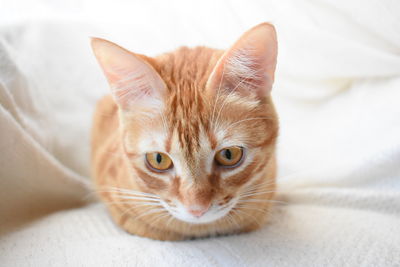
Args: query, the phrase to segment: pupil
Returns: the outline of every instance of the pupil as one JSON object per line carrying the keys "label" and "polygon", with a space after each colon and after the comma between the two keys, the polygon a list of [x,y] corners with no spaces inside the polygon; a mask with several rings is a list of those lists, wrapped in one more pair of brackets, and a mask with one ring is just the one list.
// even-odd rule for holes
{"label": "pupil", "polygon": [[156,160],[158,164],[160,164],[162,160],[162,157],[160,153],[157,153]]}
{"label": "pupil", "polygon": [[228,148],[225,152],[225,157],[229,160],[233,159],[232,158],[232,154],[230,150]]}

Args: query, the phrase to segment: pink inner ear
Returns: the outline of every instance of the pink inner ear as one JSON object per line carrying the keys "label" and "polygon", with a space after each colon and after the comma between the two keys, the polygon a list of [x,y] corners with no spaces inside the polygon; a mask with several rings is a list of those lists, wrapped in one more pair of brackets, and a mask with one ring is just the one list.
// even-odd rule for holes
{"label": "pink inner ear", "polygon": [[152,88],[152,82],[147,78],[146,74],[136,71],[138,72],[133,72],[122,75],[117,75],[111,74],[109,79],[112,91],[116,100],[119,104],[119,105],[125,109],[128,109],[134,105],[142,100],[143,101],[154,96],[155,98],[158,95],[154,88]]}
{"label": "pink inner ear", "polygon": [[134,54],[117,45],[105,40],[99,39],[93,39],[92,46],[96,56],[109,82],[113,96],[120,108],[124,110],[130,110],[139,105],[161,104],[162,95],[165,93],[166,87],[162,79],[149,63],[146,62]]}
{"label": "pink inner ear", "polygon": [[232,90],[248,90],[249,93],[253,93],[259,96],[262,96],[267,94],[271,88],[272,82],[271,77],[268,76],[264,61],[262,55],[255,55],[256,51],[255,52],[249,44],[248,47],[239,49],[233,52],[231,56],[228,56],[226,63],[227,74],[227,78],[232,85],[233,86]]}
{"label": "pink inner ear", "polygon": [[219,84],[224,85],[228,90],[237,92],[244,95],[254,95],[260,97],[268,95],[272,88],[276,63],[277,49],[276,34],[273,26],[267,23],[263,23],[247,31],[222,57],[215,68],[210,78],[208,85],[211,90],[217,90]]}

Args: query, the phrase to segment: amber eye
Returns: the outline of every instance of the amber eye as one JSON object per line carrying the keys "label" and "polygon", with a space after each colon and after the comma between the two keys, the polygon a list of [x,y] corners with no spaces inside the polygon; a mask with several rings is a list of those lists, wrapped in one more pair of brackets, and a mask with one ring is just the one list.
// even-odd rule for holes
{"label": "amber eye", "polygon": [[227,167],[233,167],[237,164],[239,163],[243,156],[243,148],[236,146],[232,147],[225,148],[217,152],[215,158],[216,162],[220,165]]}
{"label": "amber eye", "polygon": [[164,153],[158,152],[152,152],[150,153],[146,153],[146,160],[149,166],[154,169],[160,171],[165,171],[171,168],[172,168],[172,161],[169,156]]}

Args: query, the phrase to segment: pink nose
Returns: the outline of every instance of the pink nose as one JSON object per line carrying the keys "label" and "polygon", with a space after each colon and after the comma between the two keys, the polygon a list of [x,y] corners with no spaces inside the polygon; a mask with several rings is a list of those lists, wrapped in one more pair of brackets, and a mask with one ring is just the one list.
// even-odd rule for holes
{"label": "pink nose", "polygon": [[188,208],[188,212],[196,217],[200,217],[205,213],[208,211],[209,207],[210,206],[195,206],[197,207],[192,207]]}

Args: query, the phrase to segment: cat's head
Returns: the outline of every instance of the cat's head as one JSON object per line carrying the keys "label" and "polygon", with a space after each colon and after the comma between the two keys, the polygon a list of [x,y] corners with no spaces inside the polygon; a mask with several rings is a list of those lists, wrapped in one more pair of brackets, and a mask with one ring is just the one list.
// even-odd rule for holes
{"label": "cat's head", "polygon": [[96,56],[109,82],[114,99],[119,108],[122,142],[125,153],[130,163],[132,175],[142,191],[158,195],[162,200],[163,205],[175,218],[192,223],[207,223],[225,216],[236,205],[247,188],[255,183],[261,183],[265,177],[266,167],[272,160],[278,128],[277,118],[270,97],[276,63],[277,49],[276,35],[273,25],[263,23],[249,30],[229,49],[224,51],[201,47],[191,49],[185,48],[153,58],[132,53],[110,42],[100,39],[93,39],[92,44]]}

